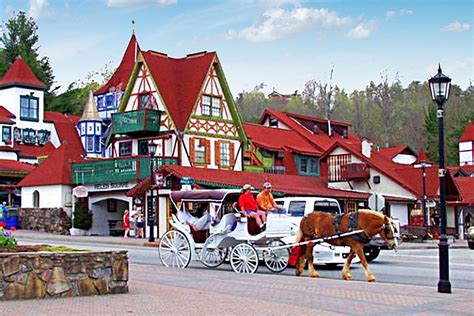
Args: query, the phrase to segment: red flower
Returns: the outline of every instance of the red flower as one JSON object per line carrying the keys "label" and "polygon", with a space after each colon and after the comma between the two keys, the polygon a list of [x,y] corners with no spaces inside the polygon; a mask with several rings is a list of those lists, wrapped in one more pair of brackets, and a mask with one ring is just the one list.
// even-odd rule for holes
{"label": "red flower", "polygon": [[16,227],[15,229],[15,226],[11,226],[10,229],[10,231],[13,231],[11,232],[15,231]]}
{"label": "red flower", "polygon": [[0,227],[5,228],[6,227],[6,223],[4,222],[0,222]]}

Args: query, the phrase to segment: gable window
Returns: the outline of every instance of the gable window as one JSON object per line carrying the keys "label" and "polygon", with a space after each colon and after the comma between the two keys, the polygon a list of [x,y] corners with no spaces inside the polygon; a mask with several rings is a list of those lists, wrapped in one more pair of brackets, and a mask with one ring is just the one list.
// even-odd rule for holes
{"label": "gable window", "polygon": [[269,126],[272,127],[278,128],[278,120],[276,118],[270,117],[269,120]]}
{"label": "gable window", "polygon": [[221,98],[217,97],[212,97],[207,95],[203,95],[202,97],[201,106],[201,111],[202,115],[207,116],[217,117],[221,117]]}
{"label": "gable window", "polygon": [[126,141],[128,142],[120,142],[119,145],[119,156],[122,157],[127,156],[131,156],[132,154],[132,142],[130,141]]}
{"label": "gable window", "polygon": [[37,208],[39,207],[40,199],[40,195],[38,191],[36,189],[33,193],[33,207]]}
{"label": "gable window", "polygon": [[3,126],[2,129],[2,141],[5,143],[11,143],[11,131],[12,133],[11,127],[7,126]]}
{"label": "gable window", "polygon": [[139,108],[141,109],[146,108],[150,108],[151,102],[150,94],[148,93],[144,93],[139,95]]}
{"label": "gable window", "polygon": [[28,95],[23,95],[25,96],[20,96],[20,119],[23,120],[34,121],[38,121],[39,119],[39,98]]}
{"label": "gable window", "polygon": [[197,140],[195,143],[195,148],[194,155],[195,159],[194,162],[198,164],[205,165],[206,163],[206,146],[205,141],[201,140]]}
{"label": "gable window", "polygon": [[220,142],[220,163],[218,163],[222,166],[230,166],[230,143],[228,142]]}

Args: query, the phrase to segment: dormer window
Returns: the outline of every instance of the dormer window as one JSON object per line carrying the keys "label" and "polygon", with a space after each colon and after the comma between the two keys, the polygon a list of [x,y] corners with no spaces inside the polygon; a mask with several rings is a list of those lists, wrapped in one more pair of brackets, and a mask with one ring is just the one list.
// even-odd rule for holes
{"label": "dormer window", "polygon": [[269,120],[269,126],[272,127],[278,128],[278,120],[276,118],[270,117]]}
{"label": "dormer window", "polygon": [[221,98],[217,97],[207,96],[209,95],[203,95],[202,98],[201,107],[201,111],[202,115],[207,116],[217,117],[221,117]]}
{"label": "dormer window", "polygon": [[20,96],[20,120],[35,121],[39,121],[39,98],[35,97],[31,95],[22,95],[24,96]]}

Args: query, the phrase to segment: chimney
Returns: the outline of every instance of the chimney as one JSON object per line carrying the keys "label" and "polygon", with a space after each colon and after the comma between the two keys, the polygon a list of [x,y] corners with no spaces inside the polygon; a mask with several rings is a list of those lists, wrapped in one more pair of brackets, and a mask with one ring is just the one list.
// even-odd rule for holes
{"label": "chimney", "polygon": [[371,158],[371,154],[373,143],[369,142],[367,139],[363,139],[361,145],[361,150],[363,155],[368,158]]}

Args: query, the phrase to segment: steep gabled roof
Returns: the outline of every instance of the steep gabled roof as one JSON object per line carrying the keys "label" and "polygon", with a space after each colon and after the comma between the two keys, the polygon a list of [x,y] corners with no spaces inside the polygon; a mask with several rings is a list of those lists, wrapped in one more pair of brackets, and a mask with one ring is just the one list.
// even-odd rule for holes
{"label": "steep gabled roof", "polygon": [[125,90],[135,64],[140,48],[136,39],[135,34],[132,34],[132,36],[127,47],[123,56],[120,64],[108,82],[98,89],[93,95],[98,95],[102,94],[107,93],[111,90]]}
{"label": "steep gabled roof", "polygon": [[8,111],[5,107],[1,106],[0,107],[0,123],[12,124],[16,122],[11,119],[17,118],[12,113]]}
{"label": "steep gabled roof", "polygon": [[463,142],[474,141],[474,123],[470,121],[469,121],[464,131],[463,135],[459,138],[458,142]]}
{"label": "steep gabled roof", "polygon": [[420,151],[415,162],[414,161],[413,165],[421,164],[423,161],[427,164],[432,164],[432,163],[427,156],[424,150],[420,150]]}
{"label": "steep gabled roof", "polygon": [[474,177],[470,176],[472,177],[458,177],[454,178],[454,182],[461,196],[462,200],[462,202],[466,205],[474,206]]}
{"label": "steep gabled roof", "polygon": [[322,152],[315,146],[299,134],[293,130],[279,129],[251,123],[244,123],[245,132],[252,142],[265,149],[276,151],[280,151],[286,148],[290,151],[296,152],[302,154],[319,156]]}
{"label": "steep gabled roof", "polygon": [[171,117],[178,130],[184,130],[200,92],[203,84],[212,62],[216,56],[215,52],[195,54],[182,58],[172,58],[160,53],[150,51],[142,53],[146,64],[150,70],[152,76],[163,99]]}
{"label": "steep gabled roof", "polygon": [[28,65],[21,57],[17,57],[13,63],[0,81],[0,89],[15,86],[22,86],[30,88],[34,88],[43,90],[46,89],[46,85],[37,78]]}
{"label": "steep gabled roof", "polygon": [[77,131],[76,126],[79,120],[79,116],[65,114],[58,112],[44,111],[44,122],[53,122],[61,144],[66,141],[70,144],[82,147],[82,143],[79,135]]}
{"label": "steep gabled roof", "polygon": [[389,159],[393,159],[396,156],[403,153],[409,153],[415,156],[416,156],[416,153],[407,145],[402,145],[398,146],[394,146],[381,148],[378,149],[379,153]]}
{"label": "steep gabled roof", "polygon": [[17,151],[20,158],[27,158],[36,159],[37,157],[51,154],[55,149],[54,145],[50,142],[49,142],[42,146],[31,145],[19,144],[15,143],[14,148]]}
{"label": "steep gabled roof", "polygon": [[[258,189],[263,189],[262,184],[267,181],[272,183],[272,187],[274,191],[281,192],[285,194],[304,195],[312,195],[336,198],[344,198],[365,200],[369,197],[369,193],[364,193],[341,190],[331,189],[327,187],[327,179],[323,178],[300,176],[268,174],[249,172],[209,169],[188,167],[169,165],[165,165],[160,169],[181,178],[182,176],[190,177],[195,183],[207,186],[216,186],[220,187],[225,186],[230,187],[241,188],[244,184],[248,183]],[[134,192],[144,192],[149,186],[149,178],[138,184],[127,193],[132,196]]]}
{"label": "steep gabled roof", "polygon": [[83,156],[82,144],[79,148],[77,145],[71,144],[66,141],[52,153],[49,156],[45,161],[41,163],[38,167],[19,182],[18,186],[22,187],[31,186],[51,185],[62,184],[72,184],[72,175],[71,162],[76,161],[83,161]]}

